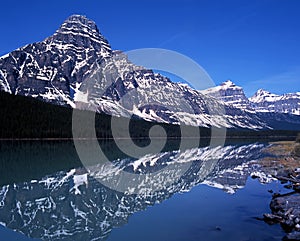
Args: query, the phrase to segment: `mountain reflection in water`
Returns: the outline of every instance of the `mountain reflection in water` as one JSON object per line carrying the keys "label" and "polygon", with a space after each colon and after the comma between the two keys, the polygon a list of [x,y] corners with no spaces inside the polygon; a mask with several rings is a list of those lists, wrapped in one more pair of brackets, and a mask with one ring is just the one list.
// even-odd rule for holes
{"label": "mountain reflection in water", "polygon": [[[8,228],[23,233],[27,236],[44,240],[106,240],[113,228],[122,226],[127,223],[128,219],[132,214],[169,198],[176,193],[186,192],[200,183],[220,188],[229,193],[234,193],[238,188],[242,188],[251,172],[259,171],[259,167],[253,161],[261,157],[261,151],[266,144],[233,145],[222,147],[209,147],[197,148],[181,151],[171,151],[146,155],[138,159],[124,158],[113,161],[111,165],[96,165],[89,167],[88,171],[84,168],[76,168],[66,171],[62,171],[44,177],[39,180],[35,180],[5,185],[0,188],[0,222]],[[118,185],[122,180],[117,177],[121,171],[133,174],[138,178],[142,174],[157,173],[156,178],[143,183],[136,187],[130,187],[123,193],[101,184],[110,181]],[[177,173],[181,166],[188,163],[189,167],[182,175]],[[152,187],[155,191],[151,192]]]}

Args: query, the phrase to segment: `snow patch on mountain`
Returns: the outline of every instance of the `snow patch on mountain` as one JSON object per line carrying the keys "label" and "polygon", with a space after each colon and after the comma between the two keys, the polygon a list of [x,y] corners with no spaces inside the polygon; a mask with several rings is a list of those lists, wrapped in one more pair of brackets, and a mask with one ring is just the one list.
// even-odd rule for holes
{"label": "snow patch on mountain", "polygon": [[228,80],[220,85],[206,90],[202,91],[202,93],[213,97],[224,102],[225,103],[241,110],[252,113],[283,113],[287,114],[300,115],[300,94],[299,92],[280,95],[274,94],[260,88],[252,97],[248,99],[245,95],[242,87],[235,85],[232,81]]}
{"label": "snow patch on mountain", "polygon": [[280,95],[274,94],[262,89],[259,89],[251,98],[249,98],[250,102],[255,106],[255,110],[258,112],[271,112],[286,113],[296,115],[300,115],[300,94],[299,92]]}
{"label": "snow patch on mountain", "polygon": [[255,111],[251,108],[250,103],[248,99],[245,95],[242,87],[236,85],[230,80],[228,80],[218,86],[210,88],[206,90],[203,90],[202,93],[216,98],[223,101],[227,104],[231,105],[236,108],[242,109],[249,112],[253,112]]}

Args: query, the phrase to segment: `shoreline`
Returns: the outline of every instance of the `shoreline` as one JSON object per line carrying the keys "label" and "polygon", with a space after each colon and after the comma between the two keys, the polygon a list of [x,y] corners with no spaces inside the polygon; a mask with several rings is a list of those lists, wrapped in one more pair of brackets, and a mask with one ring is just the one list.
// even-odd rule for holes
{"label": "shoreline", "polygon": [[262,159],[261,163],[266,172],[270,172],[272,176],[283,184],[285,189],[291,191],[284,194],[277,193],[273,193],[270,205],[270,209],[271,213],[267,213],[263,214],[263,220],[269,224],[274,224],[278,223],[286,234],[282,239],[287,241],[300,240],[300,147],[300,137],[298,134],[296,141],[292,141],[269,143],[273,145],[266,149],[266,153],[275,155],[277,157],[267,157]]}
{"label": "shoreline", "polygon": [[[111,141],[116,139],[117,140],[146,140],[151,139],[148,137],[138,137],[126,138],[120,137],[117,137],[113,138],[0,138],[0,141],[64,141],[83,140],[87,140],[85,141],[94,140],[104,140]],[[272,136],[263,136],[265,137],[259,136],[226,136],[225,139],[240,139],[242,140],[249,139],[266,140],[282,138],[287,138],[291,141],[296,138],[296,136],[284,135],[276,135]],[[166,138],[162,137],[151,137],[152,140],[153,139],[163,140],[166,139],[170,140],[189,139],[199,139],[199,137],[183,137],[177,136],[179,137],[170,137]],[[204,136],[202,137],[200,136],[201,139],[221,139],[225,138],[221,136],[208,137],[210,136]],[[285,142],[285,140],[270,142],[270,144],[273,144],[281,142]]]}

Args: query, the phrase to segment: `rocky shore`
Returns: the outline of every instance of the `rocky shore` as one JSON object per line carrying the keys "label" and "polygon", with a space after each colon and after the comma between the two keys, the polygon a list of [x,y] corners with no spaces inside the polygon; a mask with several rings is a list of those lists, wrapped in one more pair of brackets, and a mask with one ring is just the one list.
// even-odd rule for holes
{"label": "rocky shore", "polygon": [[[277,157],[272,159],[272,156],[268,156],[262,160],[263,166],[273,177],[281,181],[285,188],[290,189],[290,191],[284,194],[274,193],[270,205],[271,213],[264,214],[264,221],[270,224],[280,223],[287,235],[282,240],[300,240],[300,136],[299,134],[295,142],[287,142],[277,143],[271,146],[267,153],[272,153],[277,155]],[[272,160],[272,164],[268,161]]]}

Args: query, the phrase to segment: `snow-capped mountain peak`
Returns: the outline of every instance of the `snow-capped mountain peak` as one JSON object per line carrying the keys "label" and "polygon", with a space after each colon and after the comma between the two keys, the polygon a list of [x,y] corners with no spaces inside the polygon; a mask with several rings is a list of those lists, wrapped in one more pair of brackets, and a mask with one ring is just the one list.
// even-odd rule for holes
{"label": "snow-capped mountain peak", "polygon": [[104,45],[106,50],[109,52],[111,51],[111,47],[102,35],[99,30],[95,22],[89,19],[84,16],[78,15],[72,15],[63,22],[59,29],[55,32],[53,36],[49,37],[48,40],[58,43],[65,44],[73,44],[78,47],[84,47],[89,48],[92,46],[96,48],[99,47],[96,45]]}
{"label": "snow-capped mountain peak", "polygon": [[228,80],[224,82],[219,86],[224,89],[230,89],[228,88],[233,89],[242,89],[242,88],[238,86],[230,80]]}
{"label": "snow-capped mountain peak", "polygon": [[220,85],[215,87],[210,88],[206,90],[202,91],[202,93],[210,96],[214,97],[223,101],[227,104],[231,105],[236,108],[243,109],[251,112],[253,111],[250,106],[249,101],[245,95],[242,87],[238,86],[231,81],[232,80],[227,80]]}
{"label": "snow-capped mountain peak", "polygon": [[242,90],[242,87],[238,86],[230,80],[228,80],[222,83],[218,86],[213,87],[202,91],[202,93],[206,94],[211,95],[221,94],[220,91],[225,91],[230,89],[231,90]]}
{"label": "snow-capped mountain peak", "polygon": [[255,107],[256,111],[261,112],[272,112],[287,113],[296,115],[300,115],[300,95],[297,91],[297,93],[291,93],[280,95],[274,94],[262,89],[259,89],[249,100]]}
{"label": "snow-capped mountain peak", "polygon": [[10,93],[34,97],[54,104],[74,106],[73,99],[73,91],[83,80],[85,75],[89,74],[92,66],[95,62],[104,58],[108,58],[112,55],[112,51],[108,42],[99,31],[95,23],[83,16],[77,15],[73,15],[65,20],[58,30],[51,36],[42,41],[27,45],[10,53],[0,59],[0,89]]}
{"label": "snow-capped mountain peak", "polygon": [[270,101],[270,102],[278,100],[279,97],[280,99],[280,96],[275,94],[270,93],[270,92],[263,89],[259,89],[251,98],[249,98],[250,101],[254,103],[258,103],[262,101]]}
{"label": "snow-capped mountain peak", "polygon": [[263,89],[259,89],[252,97],[248,99],[245,95],[242,87],[236,86],[232,81],[228,80],[227,81],[215,87],[202,91],[202,93],[212,96],[230,105],[248,112],[257,113],[283,113],[296,115],[300,115],[300,93],[291,93],[280,95],[275,94]]}
{"label": "snow-capped mountain peak", "polygon": [[95,22],[89,19],[85,16],[79,15],[71,15],[71,16],[67,18],[56,32],[58,33],[62,33],[66,34],[71,31],[78,32],[83,32],[81,31],[88,33],[88,34],[93,33],[96,35],[100,35],[100,33],[97,26]]}
{"label": "snow-capped mountain peak", "polygon": [[72,15],[64,21],[58,30],[51,36],[45,40],[48,46],[46,47],[50,50],[52,46],[64,50],[70,48],[76,49],[79,53],[81,51],[85,52],[90,49],[97,51],[101,50],[100,51],[102,57],[109,57],[112,51],[110,46],[108,42],[100,32],[95,22],[89,19],[84,16],[78,15]]}

